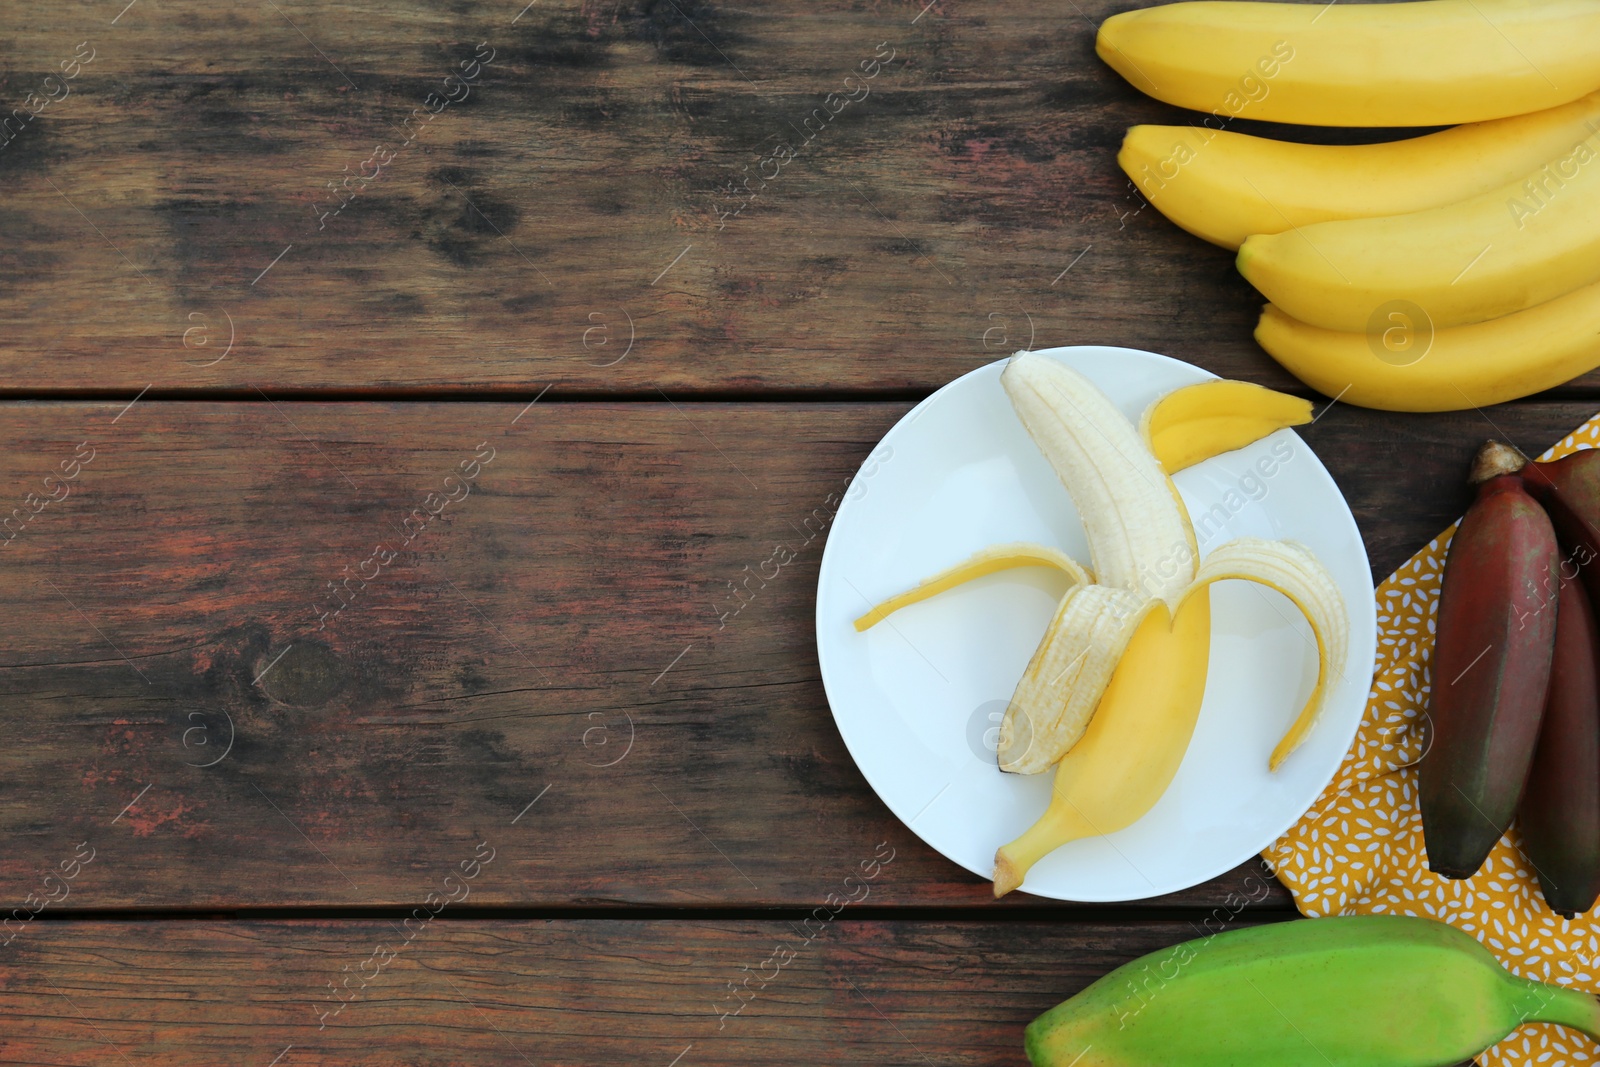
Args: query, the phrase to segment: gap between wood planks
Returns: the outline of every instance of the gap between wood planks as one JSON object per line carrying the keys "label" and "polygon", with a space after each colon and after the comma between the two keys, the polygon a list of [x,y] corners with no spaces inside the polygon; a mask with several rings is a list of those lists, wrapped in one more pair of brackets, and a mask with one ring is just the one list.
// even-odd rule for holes
{"label": "gap between wood planks", "polygon": [[[701,389],[687,388],[665,394],[657,387],[611,391],[580,389],[565,391],[545,385],[503,388],[489,387],[346,389],[162,389],[151,387],[138,394],[141,402],[245,403],[290,402],[338,403],[380,403],[402,401],[438,403],[489,404],[531,403],[536,400],[540,404],[617,403],[663,404],[679,401],[690,403],[846,403],[919,402],[934,391],[924,388],[807,389],[803,388]],[[124,389],[0,389],[0,402],[127,402],[135,391]]]}
{"label": "gap between wood planks", "polygon": [[[1221,907],[1119,904],[1111,905],[1062,903],[1058,906],[994,907],[979,905],[852,906],[832,920],[840,924],[929,921],[982,924],[1061,922],[1081,925],[1182,922],[1198,925]],[[539,906],[531,907],[460,904],[436,917],[447,922],[560,920],[716,922],[731,921],[799,922],[816,909],[800,907]],[[415,909],[408,905],[312,905],[296,906],[209,908],[162,907],[97,909],[48,909],[35,917],[40,922],[235,921],[318,920],[378,921],[403,919]],[[1293,905],[1277,904],[1261,906],[1248,905],[1236,914],[1253,922],[1285,921],[1300,917]]]}
{"label": "gap between wood planks", "polygon": [[[137,396],[143,402],[204,402],[263,403],[284,401],[322,403],[375,403],[409,401],[437,403],[500,404],[537,401],[542,404],[613,403],[666,404],[660,387],[625,388],[613,391],[584,388],[562,391],[558,382],[524,386],[435,386],[331,389],[327,388],[147,388]],[[918,403],[936,390],[922,387],[805,388],[801,387],[697,388],[690,386],[668,394],[672,400],[693,403]],[[93,388],[19,389],[0,387],[0,403],[54,401],[128,401],[133,390]],[[1505,402],[1497,407],[1523,404],[1590,403],[1600,405],[1600,386],[1567,386]],[[1337,402],[1307,387],[1277,390],[1312,400],[1319,414]],[[1404,419],[1408,413],[1396,413],[1396,418]]]}

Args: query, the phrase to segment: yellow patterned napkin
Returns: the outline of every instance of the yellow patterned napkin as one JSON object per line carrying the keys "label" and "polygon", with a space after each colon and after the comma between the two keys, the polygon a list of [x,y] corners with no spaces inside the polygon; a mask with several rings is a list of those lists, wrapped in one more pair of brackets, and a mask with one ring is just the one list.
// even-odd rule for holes
{"label": "yellow patterned napkin", "polygon": [[[1461,882],[1432,874],[1427,868],[1418,802],[1416,762],[1423,754],[1430,660],[1442,569],[1453,526],[1423,548],[1377,588],[1378,643],[1372,691],[1356,739],[1331,784],[1296,826],[1263,853],[1306,916],[1377,913],[1423,916],[1445,921],[1479,938],[1509,970],[1524,976],[1600,994],[1600,926],[1595,909],[1569,922],[1547,909],[1535,875],[1521,855],[1516,825],[1498,843],[1477,875]],[[1479,1058],[1484,1067],[1533,1067],[1600,1063],[1600,1048],[1578,1032],[1549,1023],[1524,1025]],[[1599,414],[1538,458],[1554,459],[1581,448],[1600,447]]]}

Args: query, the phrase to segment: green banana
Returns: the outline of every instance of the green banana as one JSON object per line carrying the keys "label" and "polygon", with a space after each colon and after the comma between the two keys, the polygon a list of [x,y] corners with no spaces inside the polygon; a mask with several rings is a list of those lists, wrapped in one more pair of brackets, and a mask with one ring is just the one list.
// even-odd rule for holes
{"label": "green banana", "polygon": [[1590,994],[1514,977],[1473,937],[1447,925],[1423,918],[1369,915],[1285,922],[1222,933],[1156,953],[1116,969],[1033,1021],[1026,1029],[1025,1048],[1033,1067],[1328,1067],[1447,1067],[1477,1055],[1525,1022],[1557,1022],[1600,1038],[1600,1003]]}

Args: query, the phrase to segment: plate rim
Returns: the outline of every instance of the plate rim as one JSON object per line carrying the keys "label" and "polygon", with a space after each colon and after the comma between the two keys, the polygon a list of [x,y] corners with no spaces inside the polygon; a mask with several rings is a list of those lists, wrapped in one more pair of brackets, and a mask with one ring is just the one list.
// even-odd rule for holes
{"label": "plate rim", "polygon": [[[956,867],[988,882],[992,875],[974,869],[936,846],[911,824],[888,798],[855,752],[839,719],[833,686],[829,683],[828,655],[823,637],[822,591],[833,567],[838,567],[832,532],[852,500],[845,498],[833,518],[819,564],[813,619],[814,641],[822,683],[834,725],[857,770],[890,814],[930,850]],[[1063,354],[1131,355],[1169,365],[1191,375],[1198,373],[1196,381],[1219,380],[1221,376],[1192,363],[1159,353],[1123,346],[1088,344],[1022,350],[974,368],[945,383],[895,421],[870,448],[851,479],[851,485],[883,444],[948,392],[1020,354],[1028,353],[1058,358]],[[1030,889],[1025,884],[1017,890],[1042,899],[1081,903],[1112,903],[1144,900],[1185,891],[1205,883],[1257,856],[1296,825],[1332,783],[1359,731],[1370,696],[1362,696],[1361,713],[1353,717],[1340,750],[1342,754],[1308,804],[1250,854],[1216,867],[1187,883],[1132,895],[1068,897]],[[1333,486],[1341,506],[1341,518],[1362,562],[1365,613],[1347,606],[1352,626],[1350,649],[1355,653],[1363,642],[1372,649],[1368,660],[1375,659],[1377,640],[1376,590],[1365,542],[1345,494],[1317,454],[1293,428],[1285,428],[1304,449]],[[1369,673],[1364,691],[1370,695],[1372,677]]]}

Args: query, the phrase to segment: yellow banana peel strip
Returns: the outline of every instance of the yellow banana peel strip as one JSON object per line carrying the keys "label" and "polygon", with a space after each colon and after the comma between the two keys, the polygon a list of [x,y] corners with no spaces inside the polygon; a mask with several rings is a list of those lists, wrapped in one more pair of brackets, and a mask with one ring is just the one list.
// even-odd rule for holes
{"label": "yellow banana peel strip", "polygon": [[1220,546],[1203,560],[1191,591],[1225,579],[1241,579],[1268,586],[1291,600],[1303,614],[1315,634],[1319,660],[1318,679],[1300,714],[1271,754],[1269,766],[1274,771],[1309,735],[1322,708],[1327,692],[1338,679],[1334,672],[1343,670],[1348,650],[1349,621],[1342,595],[1327,570],[1309,549],[1297,542],[1240,538]]}
{"label": "yellow banana peel strip", "polygon": [[925,580],[913,589],[885,600],[854,621],[854,628],[859,632],[865,631],[896,611],[983,576],[1009,569],[1037,566],[1053,568],[1065,574],[1074,586],[1085,585],[1092,581],[1091,575],[1075,561],[1058,549],[1040,544],[1018,542],[989,546],[960,563]]}
{"label": "yellow banana peel strip", "polygon": [[1252,444],[1281,428],[1304,424],[1312,420],[1312,402],[1247,382],[1217,379],[1174,390],[1153,402],[1141,418],[1140,435],[1169,476],[1208,458]]}

